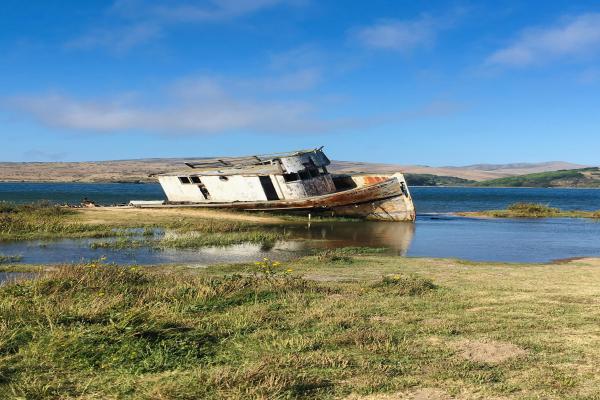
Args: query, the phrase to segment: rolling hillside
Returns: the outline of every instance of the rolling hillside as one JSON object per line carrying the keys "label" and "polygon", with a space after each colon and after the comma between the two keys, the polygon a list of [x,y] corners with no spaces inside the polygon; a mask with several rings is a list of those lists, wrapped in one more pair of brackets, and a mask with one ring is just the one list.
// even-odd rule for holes
{"label": "rolling hillside", "polygon": [[562,170],[529,174],[516,176],[484,181],[475,183],[474,186],[491,187],[600,187],[600,168],[582,168],[584,169]]}

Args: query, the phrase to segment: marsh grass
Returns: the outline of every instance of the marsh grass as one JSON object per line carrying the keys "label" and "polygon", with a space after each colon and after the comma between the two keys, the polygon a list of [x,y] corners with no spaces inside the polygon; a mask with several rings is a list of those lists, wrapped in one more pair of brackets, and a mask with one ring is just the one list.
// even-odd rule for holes
{"label": "marsh grass", "polygon": [[[245,221],[211,218],[180,217],[175,214],[154,218],[150,215],[136,214],[131,215],[123,210],[105,212],[100,214],[106,219],[99,218],[93,219],[82,210],[75,210],[46,203],[19,205],[4,203],[0,205],[0,240],[52,239],[57,238],[116,238],[90,244],[91,248],[116,249],[138,248],[146,246],[158,248],[197,248],[207,246],[223,246],[247,242],[256,243],[272,243],[284,236],[278,233],[268,227]],[[159,231],[170,230],[178,234],[178,236],[154,238]],[[83,214],[89,219],[82,218]]]}
{"label": "marsh grass", "polygon": [[342,247],[340,248],[330,248],[319,250],[313,250],[314,256],[318,263],[328,263],[351,264],[354,260],[354,256],[372,254],[380,254],[389,250],[386,248],[358,247]]}
{"label": "marsh grass", "polygon": [[393,288],[396,293],[403,295],[412,295],[410,296],[420,295],[437,288],[435,284],[429,279],[413,274],[393,274],[395,275],[384,276],[381,281],[375,284],[374,287],[386,289],[389,288]]}
{"label": "marsh grass", "polygon": [[31,239],[55,237],[97,237],[110,236],[114,234],[110,227],[98,225],[82,224],[68,221],[69,217],[74,215],[73,211],[68,209],[47,203],[41,203],[22,205],[17,205],[5,203],[0,204],[0,240],[17,239]]}
{"label": "marsh grass", "polygon": [[[315,263],[314,255],[276,266],[271,262],[264,268],[276,270],[274,277],[263,273],[263,265],[233,265],[205,269],[139,268],[96,263],[62,267],[33,279],[0,286],[0,393],[9,398],[183,398],[187,399],[350,398],[387,393],[406,397],[418,389],[436,388],[449,398],[497,398],[592,399],[600,397],[600,356],[597,351],[597,330],[600,277],[598,266],[584,263],[546,266],[465,265],[449,260],[408,259],[370,254],[355,256],[351,269],[332,262]],[[518,356],[504,355],[503,361],[486,362],[486,352],[477,354],[476,343],[484,343],[487,349],[516,348]],[[316,281],[302,277],[311,274],[335,279]],[[238,273],[250,269],[258,270],[256,274]]]}
{"label": "marsh grass", "polygon": [[282,233],[267,231],[250,230],[250,231],[244,230],[240,231],[213,232],[209,234],[195,231],[183,233],[179,235],[162,238],[155,243],[155,247],[160,248],[190,249],[211,246],[225,246],[246,243],[272,244],[285,237]]}
{"label": "marsh grass", "polygon": [[170,248],[177,249],[195,249],[212,246],[216,247],[247,243],[254,243],[270,245],[286,237],[282,233],[263,231],[204,232],[203,232],[191,231],[193,232],[182,232],[165,236],[159,236],[155,238],[144,238],[118,237],[116,239],[99,241],[93,242],[89,244],[90,248],[95,249],[110,249],[117,250],[132,249],[144,247],[150,248],[154,250],[158,250]]}
{"label": "marsh grass", "polygon": [[0,264],[4,264],[15,263],[19,262],[23,259],[22,255],[8,255],[0,254]]}
{"label": "marsh grass", "polygon": [[152,241],[145,239],[134,239],[127,237],[118,237],[113,240],[98,241],[90,243],[89,246],[92,249],[113,249],[117,250],[135,248],[145,247],[151,245]]}
{"label": "marsh grass", "polygon": [[457,213],[460,215],[469,216],[479,216],[501,218],[585,218],[600,219],[600,210],[594,211],[570,210],[563,210],[546,205],[537,203],[532,203],[520,202],[509,205],[506,210],[494,210],[474,212]]}
{"label": "marsh grass", "polygon": [[542,217],[556,215],[561,211],[559,209],[551,207],[547,205],[536,203],[531,203],[519,202],[512,204],[507,208],[509,212],[519,215],[535,217]]}

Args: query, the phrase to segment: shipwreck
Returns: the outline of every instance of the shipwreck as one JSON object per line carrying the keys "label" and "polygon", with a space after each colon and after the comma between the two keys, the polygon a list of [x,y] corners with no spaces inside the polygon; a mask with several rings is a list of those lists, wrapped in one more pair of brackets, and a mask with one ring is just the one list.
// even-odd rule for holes
{"label": "shipwreck", "polygon": [[326,169],[331,162],[320,147],[316,149],[246,157],[210,159],[186,163],[188,170],[161,174],[157,176],[168,200],[162,204],[138,202],[134,205],[141,207],[208,207],[260,211],[303,212],[309,214],[326,213],[333,216],[358,217],[370,220],[395,221],[415,221],[415,210],[411,195],[403,174],[399,172],[391,175],[353,174],[332,174]]}

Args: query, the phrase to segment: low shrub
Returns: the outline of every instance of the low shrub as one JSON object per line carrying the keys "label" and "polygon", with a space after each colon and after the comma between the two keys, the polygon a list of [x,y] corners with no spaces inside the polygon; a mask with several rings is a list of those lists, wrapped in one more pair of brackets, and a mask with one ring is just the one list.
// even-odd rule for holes
{"label": "low shrub", "polygon": [[384,276],[381,281],[374,285],[378,288],[392,289],[397,293],[401,295],[409,295],[411,296],[420,295],[433,290],[438,287],[429,279],[421,277],[417,275],[410,274],[394,274],[396,275]]}
{"label": "low shrub", "polygon": [[0,254],[0,264],[6,264],[10,263],[19,262],[21,261],[23,257],[20,255],[8,255]]}
{"label": "low shrub", "polygon": [[352,263],[354,260],[353,256],[372,254],[379,254],[388,250],[385,248],[357,247],[342,247],[340,248],[334,248],[317,251],[315,254],[316,259],[320,262],[341,263]]}
{"label": "low shrub", "polygon": [[544,217],[556,215],[560,213],[560,210],[543,204],[535,203],[518,202],[518,203],[511,204],[508,208],[509,212],[518,216],[533,217]]}

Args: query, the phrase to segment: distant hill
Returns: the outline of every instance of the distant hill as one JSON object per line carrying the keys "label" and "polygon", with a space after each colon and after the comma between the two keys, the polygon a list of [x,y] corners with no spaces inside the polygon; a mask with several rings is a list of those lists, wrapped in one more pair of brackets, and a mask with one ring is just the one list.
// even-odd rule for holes
{"label": "distant hill", "polygon": [[475,186],[490,187],[600,187],[600,168],[582,168],[584,169],[562,170],[529,174],[490,180],[475,183]]}
{"label": "distant hill", "polygon": [[388,173],[399,171],[406,173],[424,175],[431,175],[460,178],[465,180],[480,181],[539,172],[555,171],[561,169],[579,169],[588,167],[589,166],[558,161],[538,163],[498,164],[485,164],[462,166],[454,166],[436,167],[421,165],[406,165],[375,163],[343,161],[334,161],[330,170],[338,172],[353,173],[351,172]]}
{"label": "distant hill", "polygon": [[475,181],[449,176],[443,176],[428,174],[418,174],[406,173],[404,175],[408,185],[411,186],[468,186],[476,183]]}
{"label": "distant hill", "polygon": [[[0,181],[53,182],[157,182],[152,175],[172,171],[188,169],[183,162],[203,159],[198,157],[187,158],[160,158],[125,160],[78,162],[0,162]],[[585,166],[562,162],[503,164],[483,164],[460,167],[435,167],[420,165],[405,165],[346,161],[333,161],[328,170],[335,173],[392,173],[400,171],[406,174],[410,185],[443,185],[448,186],[467,185],[475,181],[483,181],[537,172],[545,172],[557,169],[580,169]]]}
{"label": "distant hill", "polygon": [[446,167],[449,168],[454,168],[483,171],[499,171],[514,174],[523,174],[523,171],[527,171],[526,173],[544,172],[551,171],[577,169],[585,168],[588,166],[559,161],[548,161],[550,162],[532,163],[520,163],[498,164],[477,164],[460,167]]}

